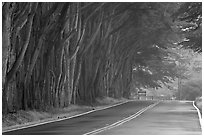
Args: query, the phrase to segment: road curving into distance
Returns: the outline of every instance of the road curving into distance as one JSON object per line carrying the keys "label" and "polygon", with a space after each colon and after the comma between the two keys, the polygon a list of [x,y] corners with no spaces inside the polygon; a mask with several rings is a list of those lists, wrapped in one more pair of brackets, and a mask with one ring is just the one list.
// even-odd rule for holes
{"label": "road curving into distance", "polygon": [[130,101],[123,104],[117,106],[102,110],[97,111],[77,117],[61,121],[43,124],[38,126],[31,127],[7,132],[3,132],[3,135],[53,135],[78,135],[85,134],[96,129],[101,128],[108,125],[116,122],[132,115],[144,108],[147,107],[152,104],[156,103],[156,101]]}
{"label": "road curving into distance", "polygon": [[141,134],[151,135],[158,134],[201,134],[201,130],[197,113],[197,110],[193,107],[192,102],[168,101],[164,101],[160,102],[156,101],[147,100],[145,101],[130,101],[123,104],[106,109],[97,111],[80,116],[65,120],[49,123],[44,124],[32,127],[1,133],[4,135],[77,135],[90,134],[113,135],[125,135],[132,134],[136,135]]}
{"label": "road curving into distance", "polygon": [[179,101],[162,101],[156,106],[144,112],[143,114],[136,118],[122,125],[115,128],[98,133],[98,134],[107,135],[111,134],[112,135],[165,135],[202,135],[201,128],[199,117],[196,109],[193,105],[193,102]]}

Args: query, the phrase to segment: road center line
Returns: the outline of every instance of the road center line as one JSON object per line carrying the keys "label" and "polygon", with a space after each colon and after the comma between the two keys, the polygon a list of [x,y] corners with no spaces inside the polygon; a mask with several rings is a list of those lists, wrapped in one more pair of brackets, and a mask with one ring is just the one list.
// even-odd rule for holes
{"label": "road center line", "polygon": [[86,135],[93,135],[109,129],[111,129],[115,127],[119,126],[137,117],[147,110],[157,105],[158,104],[160,103],[158,102],[155,103],[144,108],[132,115],[124,119],[114,123],[110,125],[106,126],[102,128],[97,129],[90,132],[83,134]]}
{"label": "road center line", "polygon": [[17,130],[28,128],[32,128],[33,127],[42,125],[51,123],[61,121],[66,120],[77,117],[82,116],[87,114],[92,113],[96,111],[99,111],[107,109],[121,105],[129,102],[133,101],[135,100],[130,100],[126,101],[119,103],[109,106],[93,110],[88,111],[86,112],[71,116],[63,118],[51,120],[43,122],[33,124],[27,125],[21,126],[23,127],[18,127],[11,129],[6,129],[1,132],[4,133]]}

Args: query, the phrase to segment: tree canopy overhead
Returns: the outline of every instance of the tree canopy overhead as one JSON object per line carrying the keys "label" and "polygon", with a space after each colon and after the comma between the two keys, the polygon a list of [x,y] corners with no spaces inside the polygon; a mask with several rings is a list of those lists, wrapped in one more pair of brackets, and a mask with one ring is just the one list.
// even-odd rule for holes
{"label": "tree canopy overhead", "polygon": [[172,81],[177,75],[175,72],[175,61],[171,58],[176,54],[170,51],[181,43],[184,47],[195,49],[195,51],[201,52],[201,20],[202,16],[200,11],[202,6],[200,3],[150,3],[146,2],[124,3],[67,3],[48,3],[44,2],[26,3],[4,2],[2,5],[3,12],[2,23],[2,55],[3,111],[6,112],[22,109],[45,109],[48,107],[65,107],[72,103],[76,103],[81,100],[89,102],[95,101],[96,97],[105,96],[122,97],[129,97],[132,83],[136,83],[137,87],[159,87],[161,82],[164,84]]}
{"label": "tree canopy overhead", "polygon": [[184,46],[186,48],[190,48],[197,52],[202,52],[202,3],[200,2],[189,2],[181,4],[180,8],[175,12],[172,15],[173,20],[174,20],[178,23],[179,31],[184,34],[184,38],[179,44]]}

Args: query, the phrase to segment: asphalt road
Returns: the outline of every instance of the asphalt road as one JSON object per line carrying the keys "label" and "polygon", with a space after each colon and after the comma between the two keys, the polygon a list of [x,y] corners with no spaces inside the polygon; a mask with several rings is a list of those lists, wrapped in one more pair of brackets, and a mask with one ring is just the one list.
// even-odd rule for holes
{"label": "asphalt road", "polygon": [[133,101],[114,107],[103,110],[93,112],[88,114],[73,118],[65,120],[37,126],[18,130],[8,132],[4,132],[3,135],[80,135],[88,133],[93,133],[90,131],[94,131],[100,128],[107,127],[119,121],[125,121],[124,119],[128,117],[128,121],[125,122],[113,128],[105,128],[96,134],[120,135],[129,134],[151,134],[149,135],[158,134],[201,134],[201,130],[200,128],[199,121],[196,110],[192,105],[192,103],[181,102],[175,101],[161,102],[152,108],[146,109],[148,106],[152,106],[157,101]]}
{"label": "asphalt road", "polygon": [[156,106],[146,111],[142,114],[136,118],[120,126],[99,133],[99,134],[108,135],[110,134],[115,135],[168,135],[200,135],[202,134],[199,119],[197,114],[197,110],[193,107],[192,102],[169,101],[164,101],[162,102],[161,102]]}

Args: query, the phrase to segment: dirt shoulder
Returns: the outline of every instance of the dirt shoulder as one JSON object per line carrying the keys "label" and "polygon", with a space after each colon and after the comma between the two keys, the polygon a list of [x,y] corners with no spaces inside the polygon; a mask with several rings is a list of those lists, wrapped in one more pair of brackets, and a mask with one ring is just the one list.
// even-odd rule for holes
{"label": "dirt shoulder", "polygon": [[103,109],[103,108],[117,104],[123,102],[127,101],[128,100],[123,98],[119,99],[115,99],[108,97],[104,97],[106,98],[98,98],[96,101],[96,103],[89,105],[70,105],[69,107],[63,108],[53,108],[46,111],[32,110],[27,111],[21,110],[15,113],[10,114],[3,116],[2,117],[2,130],[5,131],[15,129],[42,123],[49,122],[65,118],[68,118],[77,115],[87,112],[95,110]]}

